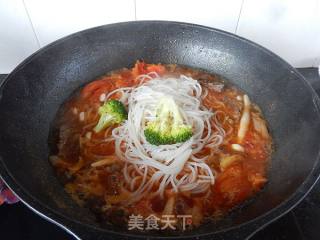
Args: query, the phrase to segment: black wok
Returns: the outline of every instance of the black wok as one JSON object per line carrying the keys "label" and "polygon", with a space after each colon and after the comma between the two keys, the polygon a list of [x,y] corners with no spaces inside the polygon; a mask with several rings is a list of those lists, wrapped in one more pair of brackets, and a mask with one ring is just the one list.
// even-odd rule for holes
{"label": "black wok", "polygon": [[[25,204],[47,219],[62,227],[78,238],[87,239],[124,239],[132,237],[146,237],[148,233],[120,232],[112,227],[103,229],[99,227],[91,213],[76,206],[64,191],[48,162],[48,137],[50,125],[61,103],[76,89],[99,76],[111,70],[131,66],[136,60],[141,58],[150,63],[174,63],[204,70],[221,75],[247,92],[262,109],[269,124],[275,143],[275,150],[269,172],[269,182],[264,190],[247,206],[218,222],[205,225],[196,230],[180,234],[176,233],[167,236],[175,239],[179,237],[209,239],[241,239],[249,237],[255,232],[291,209],[307,194],[317,180],[320,171],[319,154],[320,144],[319,137],[320,131],[319,100],[315,93],[298,72],[279,57],[258,45],[237,36],[218,30],[190,24],[170,22],[152,22],[129,22],[103,26],[83,31],[57,41],[40,50],[20,64],[7,78],[1,89],[0,116],[0,172],[3,179]],[[160,237],[165,236],[153,233],[149,236]]]}

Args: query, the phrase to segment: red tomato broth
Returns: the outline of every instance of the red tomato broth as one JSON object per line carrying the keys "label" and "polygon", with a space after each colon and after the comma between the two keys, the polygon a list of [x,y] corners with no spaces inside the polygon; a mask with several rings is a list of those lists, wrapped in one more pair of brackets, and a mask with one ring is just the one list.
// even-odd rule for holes
{"label": "red tomato broth", "polygon": [[[79,205],[90,208],[97,214],[100,221],[109,221],[117,225],[127,223],[129,214],[139,214],[146,218],[152,214],[160,218],[164,210],[169,198],[174,198],[173,214],[192,214],[194,228],[207,218],[221,217],[240,204],[249,199],[263,187],[267,181],[267,168],[271,153],[272,140],[270,135],[262,137],[256,130],[251,121],[242,145],[244,152],[237,152],[231,148],[231,144],[237,143],[237,131],[243,108],[243,103],[236,98],[244,93],[233,86],[226,84],[217,76],[197,70],[172,65],[150,64],[138,61],[132,69],[123,69],[115,71],[88,84],[65,104],[57,117],[56,124],[59,130],[58,153],[51,157],[51,162],[63,184],[66,190]],[[181,74],[192,77],[200,81],[202,88],[207,90],[207,96],[203,98],[202,104],[213,111],[222,111],[217,117],[227,134],[222,145],[214,152],[210,149],[203,149],[200,155],[209,155],[207,162],[216,174],[215,184],[211,186],[211,194],[192,194],[187,192],[177,193],[167,190],[164,198],[148,196],[129,206],[121,205],[121,201],[129,196],[121,187],[123,180],[122,169],[124,164],[115,154],[113,142],[103,142],[104,137],[111,136],[112,126],[99,133],[91,131],[99,119],[98,109],[101,104],[100,99],[101,94],[108,93],[118,88],[135,86],[139,84],[138,75],[155,72],[162,76],[168,75],[177,76]],[[102,159],[112,159],[113,163],[93,168],[91,164]],[[251,110],[261,122],[265,124],[261,112],[253,102]],[[222,167],[222,158],[234,157],[229,163]],[[211,84],[223,84],[222,91],[216,91]],[[85,116],[84,119],[80,119],[79,114],[83,112]],[[116,99],[121,96],[114,95],[111,97]]]}

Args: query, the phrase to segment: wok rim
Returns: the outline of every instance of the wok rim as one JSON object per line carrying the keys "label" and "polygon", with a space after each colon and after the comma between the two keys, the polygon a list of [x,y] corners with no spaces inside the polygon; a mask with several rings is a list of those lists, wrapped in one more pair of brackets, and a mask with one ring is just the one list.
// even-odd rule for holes
{"label": "wok rim", "polygon": [[[293,194],[274,208],[259,216],[241,224],[219,230],[214,232],[189,234],[190,235],[155,236],[142,234],[126,233],[106,229],[98,227],[72,219],[64,214],[60,211],[53,209],[30,194],[20,183],[15,180],[14,175],[7,168],[5,162],[0,153],[0,176],[7,185],[19,198],[26,206],[42,217],[60,227],[76,238],[80,239],[75,225],[79,225],[105,234],[110,233],[116,236],[139,238],[149,238],[158,239],[162,238],[171,239],[180,239],[196,237],[205,237],[217,235],[229,232],[236,232],[244,230],[247,234],[247,239],[270,223],[284,215],[298,205],[312,189],[317,182],[320,176],[320,147],[318,153],[310,173],[296,190]],[[45,54],[47,50],[63,42],[81,35],[88,32],[111,27],[116,27],[129,24],[134,25],[143,23],[156,24],[169,24],[178,25],[182,27],[190,27],[194,29],[202,29],[219,34],[225,35],[236,40],[244,42],[263,52],[279,62],[304,83],[312,95],[313,105],[315,108],[320,122],[320,99],[311,85],[296,69],[283,59],[266,48],[252,41],[232,33],[218,29],[191,23],[172,21],[151,21],[129,21],[103,25],[90,28],[68,35],[53,42],[41,48],[22,61],[5,79],[0,85],[0,102],[1,100],[1,91],[5,86],[7,81],[14,78],[15,73],[17,72],[39,55]],[[250,225],[255,225],[253,229],[250,229]]]}

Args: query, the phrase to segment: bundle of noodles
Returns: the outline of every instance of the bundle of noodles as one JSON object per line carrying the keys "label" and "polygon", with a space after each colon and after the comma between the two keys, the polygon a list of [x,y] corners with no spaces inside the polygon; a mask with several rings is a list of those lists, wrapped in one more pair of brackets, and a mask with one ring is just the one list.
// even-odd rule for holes
{"label": "bundle of noodles", "polygon": [[[105,99],[106,101],[116,94],[119,98],[128,108],[128,119],[121,125],[113,129],[111,138],[115,141],[115,148],[116,154],[125,164],[123,171],[125,183],[124,187],[126,192],[130,192],[130,197],[127,203],[132,203],[137,201],[143,197],[148,193],[149,196],[158,195],[163,197],[165,190],[169,189],[174,192],[181,192],[188,191],[195,194],[206,192],[215,181],[215,174],[211,168],[207,165],[206,161],[208,157],[199,157],[201,152],[206,148],[215,149],[223,142],[225,132],[218,122],[213,112],[205,108],[201,103],[202,95],[202,88],[198,81],[183,75],[177,78],[167,77],[159,77],[156,73],[152,72],[147,75],[139,75],[140,85],[134,88],[120,88],[108,94]],[[156,116],[156,109],[157,105],[164,97],[172,99],[178,107],[184,122],[192,127],[192,137],[184,142],[167,145],[152,145],[146,139],[145,130],[149,122],[155,120]]]}

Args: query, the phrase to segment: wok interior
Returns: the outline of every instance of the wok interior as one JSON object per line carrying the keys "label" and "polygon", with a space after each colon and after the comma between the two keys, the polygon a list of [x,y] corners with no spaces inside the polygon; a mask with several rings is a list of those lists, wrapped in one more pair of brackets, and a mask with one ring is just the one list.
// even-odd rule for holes
{"label": "wok interior", "polygon": [[250,204],[214,225],[205,225],[189,234],[213,232],[240,224],[255,218],[271,210],[290,197],[301,185],[311,172],[318,154],[318,145],[319,119],[313,103],[310,91],[294,72],[290,71],[287,65],[257,47],[223,33],[189,25],[161,23],[131,23],[106,26],[89,30],[60,41],[41,51],[10,75],[3,92],[3,98],[0,104],[1,109],[0,124],[0,151],[8,170],[19,184],[31,195],[50,208],[72,219],[92,225],[96,225],[94,218],[87,210],[81,209],[69,198],[56,178],[48,161],[48,138],[50,125],[60,105],[75,90],[89,81],[111,70],[132,66],[136,59],[144,59],[150,63],[172,63],[205,70],[222,76],[246,91],[249,95],[261,108],[268,122],[275,144],[275,148],[269,172],[269,182],[264,190]]}

